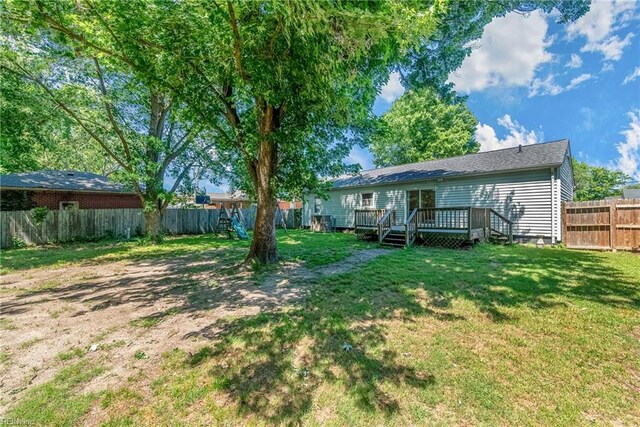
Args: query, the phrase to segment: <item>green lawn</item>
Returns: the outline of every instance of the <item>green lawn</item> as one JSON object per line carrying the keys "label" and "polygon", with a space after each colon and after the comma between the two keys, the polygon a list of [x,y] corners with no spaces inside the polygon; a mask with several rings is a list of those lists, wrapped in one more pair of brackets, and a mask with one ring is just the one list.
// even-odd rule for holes
{"label": "green lawn", "polygon": [[[569,425],[640,425],[640,257],[627,253],[602,253],[522,246],[477,245],[471,252],[418,247],[390,252],[346,273],[315,279],[307,300],[252,317],[224,319],[222,337],[192,354],[178,348],[164,355],[158,375],[147,385],[144,378],[133,378],[120,389],[74,395],[77,385],[96,375],[98,367],[82,367],[83,360],[73,360],[55,379],[29,392],[9,416],[59,424],[76,424],[92,402],[105,413],[110,425],[242,424],[371,425]],[[167,256],[228,245],[237,248],[229,262],[241,259],[248,243],[201,237],[174,238],[157,247],[81,245],[54,249],[24,249],[4,252],[3,261],[5,272],[62,263],[99,262]],[[279,237],[282,256],[316,266],[341,260],[356,250],[376,246],[359,242],[351,235],[322,235],[296,231]]]}
{"label": "green lawn", "polygon": [[[191,236],[167,237],[161,245],[140,245],[137,241],[123,242],[113,242],[109,241],[46,246],[4,250],[0,252],[0,273],[4,274],[34,268],[55,268],[70,265],[103,264],[120,261],[133,261],[198,254],[213,250],[226,253],[230,264],[242,261],[251,242],[234,239],[230,240],[223,236],[199,235]],[[282,260],[303,260],[312,266],[328,264],[339,261],[349,255],[353,249],[368,247],[365,243],[356,240],[353,236],[341,233],[318,235],[292,230],[287,233],[278,229],[279,249]]]}

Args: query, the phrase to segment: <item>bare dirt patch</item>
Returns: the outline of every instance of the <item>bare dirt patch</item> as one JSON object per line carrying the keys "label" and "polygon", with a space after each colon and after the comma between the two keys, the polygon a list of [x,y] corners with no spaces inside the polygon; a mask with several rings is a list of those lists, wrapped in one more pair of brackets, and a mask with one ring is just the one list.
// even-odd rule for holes
{"label": "bare dirt patch", "polygon": [[142,376],[151,380],[164,352],[178,347],[189,352],[208,344],[222,332],[218,326],[221,319],[254,315],[264,310],[279,309],[304,296],[308,283],[322,276],[346,272],[389,251],[381,249],[362,250],[339,263],[315,269],[292,263],[286,264],[257,284],[250,272],[230,272],[215,250],[191,256],[87,266],[76,266],[47,270],[30,270],[0,277],[3,291],[0,295],[0,351],[5,355],[0,366],[0,414],[12,405],[31,387],[49,380],[61,369],[79,357],[105,367],[105,373],[91,381],[86,387],[87,391],[111,389],[126,382],[129,377]]}

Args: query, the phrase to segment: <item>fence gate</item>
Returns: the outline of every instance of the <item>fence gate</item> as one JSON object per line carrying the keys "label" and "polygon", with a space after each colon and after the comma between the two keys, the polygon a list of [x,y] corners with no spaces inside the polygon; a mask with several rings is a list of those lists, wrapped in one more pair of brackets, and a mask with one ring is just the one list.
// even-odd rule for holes
{"label": "fence gate", "polygon": [[621,199],[617,200],[590,201],[586,202],[569,202],[563,204],[563,241],[566,247],[578,249],[589,249],[612,250],[620,249],[631,250],[640,248],[640,199]]}

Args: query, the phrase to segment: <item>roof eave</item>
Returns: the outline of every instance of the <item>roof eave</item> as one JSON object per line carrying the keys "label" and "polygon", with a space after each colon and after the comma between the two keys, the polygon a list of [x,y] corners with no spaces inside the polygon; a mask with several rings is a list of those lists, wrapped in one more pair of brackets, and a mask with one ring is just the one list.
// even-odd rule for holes
{"label": "roof eave", "polygon": [[110,194],[131,195],[136,195],[136,193],[131,191],[104,190],[95,189],[91,190],[85,189],[55,188],[26,187],[5,186],[0,185],[0,191],[9,190],[34,191],[59,191],[71,192],[92,193]]}
{"label": "roof eave", "polygon": [[333,187],[328,191],[354,188],[363,188],[375,186],[390,186],[402,184],[408,184],[416,182],[432,181],[436,181],[440,179],[455,178],[480,176],[493,175],[525,171],[538,170],[562,166],[562,163],[550,163],[552,164],[538,166],[534,167],[510,169],[498,171],[473,173],[464,173],[433,177],[434,178],[422,178],[390,182],[386,182],[366,184],[341,186],[337,187]]}

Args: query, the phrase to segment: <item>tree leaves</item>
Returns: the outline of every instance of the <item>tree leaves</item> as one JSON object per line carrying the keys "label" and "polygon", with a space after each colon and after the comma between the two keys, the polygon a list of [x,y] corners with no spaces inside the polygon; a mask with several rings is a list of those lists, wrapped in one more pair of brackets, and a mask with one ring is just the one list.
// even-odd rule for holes
{"label": "tree leaves", "polygon": [[452,102],[442,97],[434,89],[425,88],[417,90],[408,91],[397,100],[388,112],[383,115],[371,137],[371,150],[374,156],[374,163],[378,166],[386,166],[423,161],[477,152],[480,147],[474,137],[477,120],[463,101]]}

